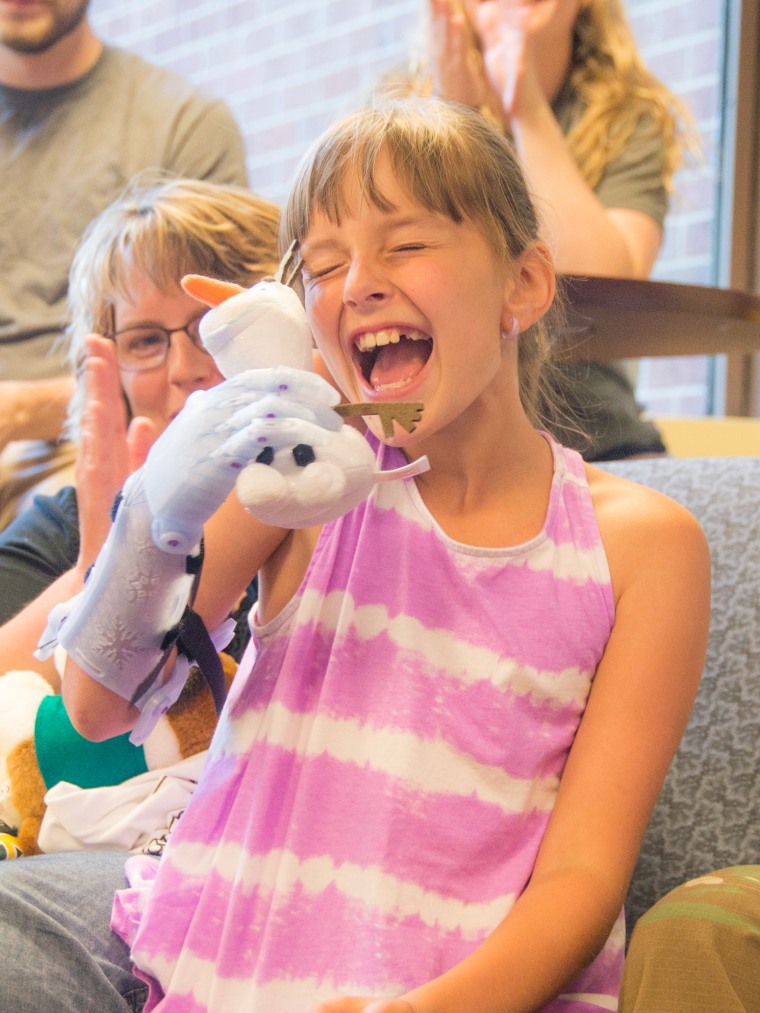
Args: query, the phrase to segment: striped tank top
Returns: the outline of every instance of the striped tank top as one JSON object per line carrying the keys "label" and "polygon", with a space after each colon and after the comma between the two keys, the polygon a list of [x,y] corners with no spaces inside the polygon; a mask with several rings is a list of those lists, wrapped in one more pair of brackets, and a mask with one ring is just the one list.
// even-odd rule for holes
{"label": "striped tank top", "polygon": [[[510,548],[475,548],[450,539],[430,515],[411,479],[378,485],[369,500],[323,529],[298,594],[272,622],[256,627],[218,727],[204,775],[164,854],[132,947],[134,963],[153,985],[147,1009],[188,1013],[291,1013],[338,994],[394,997],[433,978],[467,956],[501,921],[528,883],[563,771],[614,617],[610,577],[580,456],[553,443],[554,475],[544,528],[530,542]],[[568,1013],[614,1010],[623,957],[623,915],[599,956],[546,1011]],[[386,469],[405,463],[398,449],[379,447],[379,465]]]}

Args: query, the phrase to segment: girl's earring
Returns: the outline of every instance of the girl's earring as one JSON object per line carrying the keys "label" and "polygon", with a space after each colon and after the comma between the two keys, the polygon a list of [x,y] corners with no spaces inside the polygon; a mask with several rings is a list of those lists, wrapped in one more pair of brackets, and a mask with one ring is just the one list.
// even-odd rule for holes
{"label": "girl's earring", "polygon": [[509,331],[502,329],[501,332],[501,338],[502,342],[511,341],[515,340],[520,334],[518,318],[512,317],[512,325]]}

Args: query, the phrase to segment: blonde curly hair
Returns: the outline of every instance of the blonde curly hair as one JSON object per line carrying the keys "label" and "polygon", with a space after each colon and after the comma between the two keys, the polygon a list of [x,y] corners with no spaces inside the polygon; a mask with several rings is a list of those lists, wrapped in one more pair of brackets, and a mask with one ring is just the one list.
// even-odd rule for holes
{"label": "blonde curly hair", "polygon": [[[567,137],[568,146],[583,177],[592,190],[598,184],[607,165],[620,155],[643,118],[649,118],[652,135],[661,135],[663,144],[663,183],[668,191],[672,191],[673,177],[687,151],[697,152],[698,147],[693,118],[685,104],[647,68],[640,53],[624,7],[623,0],[582,0],[574,25],[569,83],[583,104],[584,112]],[[411,49],[409,75],[390,74],[378,90],[391,96],[433,94],[432,76],[429,69],[427,7],[425,2],[417,43]],[[486,117],[504,124],[487,105],[480,110]],[[480,48],[477,33],[471,23],[473,47]],[[461,14],[467,15],[460,2]]]}
{"label": "blonde curly hair", "polygon": [[569,82],[583,102],[584,112],[568,137],[568,145],[585,179],[592,188],[598,183],[606,166],[623,151],[642,117],[649,116],[652,121],[652,132],[662,136],[664,153],[663,182],[668,190],[672,190],[673,175],[681,162],[685,149],[695,147],[693,119],[686,106],[669,88],[648,70],[639,52],[622,0],[584,0],[574,24],[572,62]]}

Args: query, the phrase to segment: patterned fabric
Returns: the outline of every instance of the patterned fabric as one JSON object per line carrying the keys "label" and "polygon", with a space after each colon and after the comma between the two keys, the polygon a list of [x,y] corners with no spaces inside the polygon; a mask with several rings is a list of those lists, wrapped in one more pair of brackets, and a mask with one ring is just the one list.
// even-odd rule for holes
{"label": "patterned fabric", "polygon": [[626,963],[620,1005],[620,1013],[760,1013],[760,866],[746,866],[721,870],[684,884],[655,905],[637,924]]}
{"label": "patterned fabric", "polygon": [[[206,773],[164,856],[133,950],[136,965],[161,984],[146,1008],[191,1013],[244,1009],[250,1013],[286,1013],[339,993],[394,996],[436,976],[471,952],[505,916],[528,882],[553,804],[561,774],[614,619],[609,573],[580,457],[555,446],[555,473],[545,527],[533,540],[511,549],[477,548],[452,541],[431,518],[412,481],[383,484],[354,512],[324,527],[300,592],[275,620],[253,630],[258,657],[247,679],[253,649],[245,657],[212,746]],[[601,954],[546,1011],[569,1013],[615,1009],[622,959],[623,915]],[[380,465],[386,469],[404,462],[399,450],[380,448]],[[134,895],[119,897],[119,921],[129,922]]]}
{"label": "patterned fabric", "polygon": [[710,636],[704,672],[691,718],[665,782],[642,847],[626,903],[629,931],[643,912],[680,883],[729,865],[756,864],[760,861],[760,643],[760,458],[634,460],[606,466],[610,471],[656,489],[681,502],[702,524],[710,546],[712,561],[712,603]]}

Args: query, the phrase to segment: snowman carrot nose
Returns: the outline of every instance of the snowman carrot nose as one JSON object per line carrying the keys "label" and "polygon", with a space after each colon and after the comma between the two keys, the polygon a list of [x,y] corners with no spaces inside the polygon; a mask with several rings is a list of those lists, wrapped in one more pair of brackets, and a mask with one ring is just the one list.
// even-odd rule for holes
{"label": "snowman carrot nose", "polygon": [[219,280],[200,275],[189,274],[181,278],[181,286],[185,292],[193,298],[211,307],[215,307],[233,296],[245,291],[243,287],[234,283]]}

